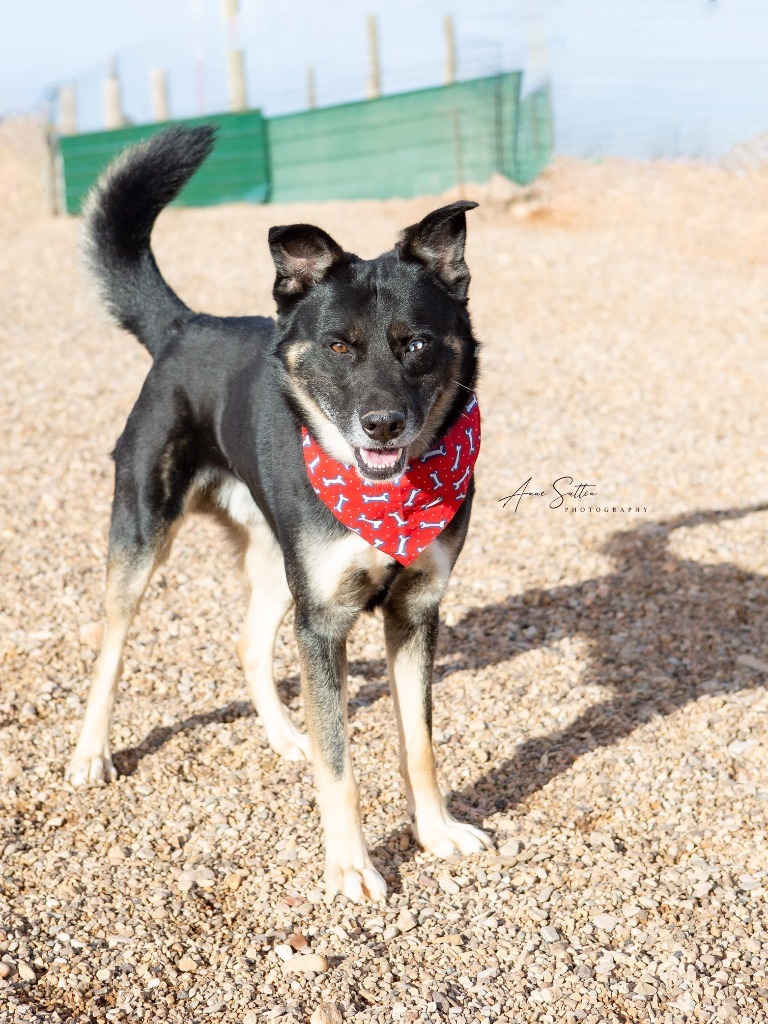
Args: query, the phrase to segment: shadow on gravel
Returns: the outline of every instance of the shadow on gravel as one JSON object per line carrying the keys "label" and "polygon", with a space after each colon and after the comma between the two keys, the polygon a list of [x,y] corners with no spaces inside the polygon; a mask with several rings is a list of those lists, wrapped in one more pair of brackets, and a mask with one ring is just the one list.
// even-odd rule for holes
{"label": "shadow on gravel", "polygon": [[[676,558],[667,548],[675,530],[725,522],[768,510],[768,502],[743,508],[700,511],[614,533],[603,550],[615,563],[616,572],[572,586],[527,591],[499,603],[473,609],[454,628],[442,627],[441,649],[454,655],[443,679],[456,670],[478,670],[536,648],[546,647],[566,636],[586,639],[590,652],[579,683],[604,686],[607,696],[561,730],[522,742],[514,757],[497,763],[465,789],[450,794],[449,803],[457,816],[480,826],[485,815],[510,810],[569,768],[587,751],[617,743],[655,715],[669,715],[704,694],[731,692],[745,686],[733,680],[738,656],[748,654],[759,657],[768,649],[768,578],[730,564],[708,564]],[[389,860],[388,843],[406,830],[400,830],[385,838],[376,853],[383,860]],[[766,685],[766,677],[756,671],[751,686]],[[413,845],[402,856],[405,861],[416,851]]]}
{"label": "shadow on gravel", "polygon": [[[655,715],[668,715],[703,695],[734,690],[743,686],[732,679],[739,654],[760,655],[768,649],[768,578],[727,563],[714,565],[679,559],[668,550],[669,539],[676,530],[724,522],[768,510],[768,502],[742,508],[700,511],[614,533],[603,550],[615,563],[616,572],[567,587],[530,590],[497,603],[471,610],[455,627],[442,626],[440,652],[453,658],[441,672],[437,687],[456,670],[474,671],[512,659],[525,651],[547,647],[566,636],[586,639],[590,652],[580,683],[605,686],[606,696],[562,730],[523,742],[514,756],[495,765],[470,786],[449,796],[452,808],[461,818],[480,824],[484,816],[512,808],[572,766],[584,752],[618,742]],[[234,701],[221,708],[190,717],[170,727],[155,727],[139,746],[119,751],[114,758],[120,774],[132,775],[143,758],[157,751],[177,733],[255,714],[249,701]],[[385,660],[352,661],[349,671],[368,680],[350,701],[350,717],[388,692]],[[375,852],[379,861],[390,861],[389,842],[407,832],[404,828],[386,837]],[[286,685],[293,695],[299,682],[293,677],[281,684],[284,698]],[[416,851],[413,844],[401,855],[407,860]],[[765,677],[755,672],[754,685],[762,684]]]}
{"label": "shadow on gravel", "polygon": [[121,776],[130,776],[135,774],[141,761],[146,757],[155,753],[176,735],[182,732],[198,729],[214,723],[228,723],[237,719],[255,716],[255,710],[249,701],[231,701],[227,705],[209,712],[192,715],[171,726],[160,726],[153,728],[138,746],[124,749],[114,754],[114,765]]}

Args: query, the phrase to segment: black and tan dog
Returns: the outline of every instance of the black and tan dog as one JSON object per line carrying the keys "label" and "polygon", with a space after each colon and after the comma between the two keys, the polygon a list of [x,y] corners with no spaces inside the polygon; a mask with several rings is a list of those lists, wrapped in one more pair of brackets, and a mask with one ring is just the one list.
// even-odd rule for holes
{"label": "black and tan dog", "polygon": [[[148,244],[154,221],[206,157],[213,144],[213,130],[174,128],[127,152],[105,173],[91,195],[85,216],[89,260],[110,313],[145,345],[155,360],[115,449],[115,490],[109,543],[105,635],[68,779],[77,785],[115,778],[108,736],[126,633],[154,569],[166,556],[183,515],[191,510],[212,513],[229,527],[241,546],[251,597],[238,650],[255,706],[274,750],[288,759],[312,758],[325,837],[327,888],[357,900],[385,898],[386,884],[373,866],[361,830],[359,803],[347,737],[346,638],[360,612],[381,606],[401,743],[401,766],[416,838],[438,857],[477,852],[490,844],[483,832],[453,819],[438,788],[431,739],[431,680],[441,598],[466,535],[472,499],[471,469],[453,517],[421,524],[441,531],[406,563],[337,518],[313,485],[304,450],[311,439],[333,466],[380,490],[367,500],[383,503],[413,463],[445,448],[443,440],[464,413],[476,379],[476,347],[466,306],[469,275],[464,259],[465,212],[477,204],[461,201],[436,211],[404,231],[395,249],[367,262],[345,252],[323,230],[304,224],[271,229],[268,241],[276,268],[277,322],[262,317],[220,318],[194,313],[169,288],[158,269]],[[271,669],[276,631],[293,603],[309,740],[296,729],[279,698]],[[362,515],[363,524],[402,520],[397,510],[378,510],[379,520]]]}

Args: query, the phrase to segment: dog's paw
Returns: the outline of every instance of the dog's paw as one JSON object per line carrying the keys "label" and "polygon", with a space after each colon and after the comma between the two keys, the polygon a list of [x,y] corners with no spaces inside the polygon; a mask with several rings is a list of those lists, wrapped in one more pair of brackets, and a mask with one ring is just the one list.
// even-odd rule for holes
{"label": "dog's paw", "polygon": [[290,761],[311,760],[311,748],[308,736],[300,731],[286,715],[269,722],[264,722],[268,742],[271,748],[280,756]]}
{"label": "dog's paw", "polygon": [[65,772],[65,779],[74,786],[79,787],[100,782],[111,782],[117,778],[117,773],[108,750],[104,750],[100,753],[91,755],[74,754]]}
{"label": "dog's paw", "polygon": [[325,874],[326,895],[329,902],[340,893],[356,903],[386,902],[387,886],[383,877],[373,866],[370,860],[367,856],[364,863],[358,866],[345,866],[334,864],[327,864]]}
{"label": "dog's paw", "polygon": [[418,822],[414,824],[413,830],[418,843],[426,850],[440,858],[446,858],[457,855],[470,855],[492,847],[491,839],[486,833],[468,824],[459,822],[445,810],[441,817],[427,822]]}

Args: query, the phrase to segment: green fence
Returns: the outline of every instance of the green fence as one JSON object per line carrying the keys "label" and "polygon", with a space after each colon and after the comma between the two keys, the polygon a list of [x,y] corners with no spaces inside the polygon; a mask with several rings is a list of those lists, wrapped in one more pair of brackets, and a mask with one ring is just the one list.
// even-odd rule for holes
{"label": "green fence", "polygon": [[[547,86],[521,99],[521,73],[511,72],[487,78],[304,112],[265,120],[258,111],[182,120],[187,125],[214,123],[220,127],[214,151],[179,197],[181,205],[207,205],[230,201],[268,202],[404,197],[440,193],[455,185],[482,184],[496,171],[522,184],[531,181],[550,160],[552,142],[550,98]],[[157,124],[60,138],[63,201],[68,213],[77,213],[90,186],[110,160],[124,148],[166,127]]]}
{"label": "green fence", "polygon": [[514,168],[520,81],[519,72],[505,75],[274,118],[267,121],[272,175],[272,200],[277,201],[382,198],[440,193],[457,183],[485,182],[495,170],[511,175]]}
{"label": "green fence", "polygon": [[536,178],[548,163],[552,153],[553,139],[551,97],[548,85],[544,86],[522,98],[520,103],[516,145],[515,166],[511,178],[521,184],[527,184]]}
{"label": "green fence", "polygon": [[[270,180],[265,121],[259,110],[172,122],[193,126],[212,123],[218,126],[216,148],[182,192],[177,202],[182,205],[203,206],[235,201],[265,202],[269,197]],[[136,126],[111,131],[60,137],[59,144],[63,167],[62,179],[63,203],[68,213],[78,213],[89,189],[103,169],[126,147],[147,138],[169,125],[162,123]]]}

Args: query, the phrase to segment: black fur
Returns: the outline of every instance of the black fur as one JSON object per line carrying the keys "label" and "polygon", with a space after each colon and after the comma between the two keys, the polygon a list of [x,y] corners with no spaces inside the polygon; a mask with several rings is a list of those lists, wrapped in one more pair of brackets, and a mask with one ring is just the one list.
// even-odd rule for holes
{"label": "black fur", "polygon": [[207,126],[198,129],[173,128],[151,138],[114,163],[90,195],[86,209],[87,227],[86,236],[88,256],[109,310],[121,326],[135,334],[153,356],[157,356],[191,313],[163,280],[148,244],[155,220],[163,208],[173,200],[213,148],[215,128]]}

